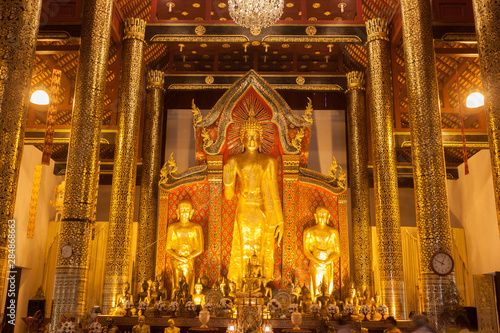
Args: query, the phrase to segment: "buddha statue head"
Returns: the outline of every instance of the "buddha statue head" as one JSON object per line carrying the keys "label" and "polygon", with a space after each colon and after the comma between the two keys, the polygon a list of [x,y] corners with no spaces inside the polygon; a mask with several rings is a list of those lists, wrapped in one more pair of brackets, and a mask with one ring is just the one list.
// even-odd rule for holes
{"label": "buddha statue head", "polygon": [[180,222],[189,222],[193,216],[194,210],[190,201],[188,200],[182,200],[178,205],[176,212]]}
{"label": "buddha statue head", "polygon": [[203,289],[203,285],[198,281],[198,283],[196,283],[194,289],[195,289],[195,293],[197,294],[201,294],[201,293]]}
{"label": "buddha statue head", "polygon": [[263,130],[262,126],[259,122],[255,117],[255,113],[253,105],[250,106],[248,119],[244,122],[240,128],[240,139],[245,148],[251,150],[255,150],[259,148],[262,140]]}

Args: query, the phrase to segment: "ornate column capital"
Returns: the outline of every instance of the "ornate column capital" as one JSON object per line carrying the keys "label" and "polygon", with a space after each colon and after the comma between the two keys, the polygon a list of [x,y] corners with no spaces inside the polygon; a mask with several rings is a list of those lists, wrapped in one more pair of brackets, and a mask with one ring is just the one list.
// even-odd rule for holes
{"label": "ornate column capital", "polygon": [[359,71],[353,71],[347,73],[347,86],[348,88],[346,92],[350,91],[351,90],[366,90],[365,85],[364,73]]}
{"label": "ornate column capital", "polygon": [[147,89],[160,89],[164,91],[165,91],[164,84],[164,72],[157,70],[149,70],[147,74]]}
{"label": "ornate column capital", "polygon": [[143,20],[138,18],[126,18],[124,24],[124,35],[123,40],[130,39],[137,39],[143,42],[145,42],[145,33],[146,21]]}
{"label": "ornate column capital", "polygon": [[376,18],[366,22],[367,38],[367,43],[368,43],[375,40],[382,40],[389,41],[389,33],[388,24],[387,20],[380,18]]}

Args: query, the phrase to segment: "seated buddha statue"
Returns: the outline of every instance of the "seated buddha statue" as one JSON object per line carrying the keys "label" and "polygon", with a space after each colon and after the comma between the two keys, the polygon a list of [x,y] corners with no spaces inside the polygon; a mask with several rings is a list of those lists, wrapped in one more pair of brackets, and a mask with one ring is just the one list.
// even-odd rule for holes
{"label": "seated buddha statue", "polygon": [[194,210],[190,201],[184,200],[179,203],[177,210],[177,215],[179,218],[179,222],[173,223],[168,227],[167,232],[166,251],[172,260],[172,289],[176,288],[179,284],[179,279],[180,275],[184,275],[186,282],[192,287],[191,294],[194,290],[195,279],[194,272],[194,263],[196,257],[203,253],[204,245],[203,231],[200,225],[189,220],[193,217]]}
{"label": "seated buddha statue", "polygon": [[328,286],[323,282],[320,287],[320,294],[316,298],[317,303],[320,305],[321,309],[326,309],[327,306],[330,299],[329,295],[328,294]]}
{"label": "seated buddha statue", "polygon": [[202,294],[203,286],[199,281],[196,285],[195,283],[195,294],[192,295],[193,302],[197,305],[200,305],[202,308],[205,303],[205,296],[206,295]]}
{"label": "seated buddha statue", "polygon": [[313,297],[316,297],[319,293],[320,284],[323,282],[327,284],[329,293],[332,288],[333,280],[333,273],[334,269],[333,264],[340,254],[340,239],[339,232],[334,228],[327,225],[331,217],[330,212],[324,207],[321,206],[316,209],[314,216],[317,224],[304,230],[303,237],[303,249],[305,255],[309,260],[310,287]]}
{"label": "seated buddha statue", "polygon": [[210,281],[208,277],[204,274],[202,274],[202,275],[199,282],[203,285],[202,293],[206,295],[207,292],[210,291]]}
{"label": "seated buddha statue", "polygon": [[301,290],[301,295],[299,299],[299,305],[302,310],[302,313],[307,314],[309,314],[311,305],[313,303],[311,293],[309,289],[304,285]]}
{"label": "seated buddha statue", "polygon": [[159,290],[159,283],[156,281],[154,281],[151,285],[150,293],[150,297],[152,304],[154,304],[158,301],[162,299],[162,295]]}
{"label": "seated buddha statue", "polygon": [[234,298],[236,298],[236,294],[237,290],[236,289],[236,283],[232,281],[230,282],[229,283],[229,289],[228,298],[229,298],[234,301]]}
{"label": "seated buddha statue", "polygon": [[378,313],[377,309],[380,304],[381,304],[380,300],[381,299],[377,291],[374,296],[373,303],[372,301],[371,308],[371,316],[372,320],[380,320],[382,316]]}
{"label": "seated buddha statue", "polygon": [[350,304],[358,308],[360,302],[356,295],[356,290],[354,286],[354,284],[352,284],[349,290],[349,294],[346,298],[344,302],[344,305]]}
{"label": "seated buddha statue", "polygon": [[124,307],[125,309],[125,304],[128,300],[129,301],[133,302],[133,297],[131,293],[130,292],[130,285],[128,282],[124,282],[122,286],[122,293],[117,295],[116,299],[116,303],[115,315],[123,315],[125,312]]}
{"label": "seated buddha statue", "polygon": [[262,270],[260,264],[259,264],[257,255],[254,254],[249,260],[247,267],[246,274],[244,277],[244,292],[249,293],[256,296],[263,296],[260,292],[260,279]]}
{"label": "seated buddha statue", "polygon": [[261,276],[260,279],[260,291],[262,294],[263,295],[265,304],[272,298],[272,290],[271,288],[267,286],[267,278],[263,276]]}
{"label": "seated buddha statue", "polygon": [[180,333],[180,328],[176,327],[175,325],[175,321],[173,319],[169,319],[167,323],[169,325],[164,329],[164,333]]}
{"label": "seated buddha statue", "polygon": [[364,294],[362,302],[361,300],[361,305],[366,305],[371,306],[374,300],[371,296],[371,293],[369,289],[368,288],[364,291],[363,296]]}
{"label": "seated buddha statue", "polygon": [[149,286],[148,282],[144,281],[141,285],[141,290],[137,295],[138,301],[140,302],[142,301],[147,303],[150,304],[151,302],[149,291]]}

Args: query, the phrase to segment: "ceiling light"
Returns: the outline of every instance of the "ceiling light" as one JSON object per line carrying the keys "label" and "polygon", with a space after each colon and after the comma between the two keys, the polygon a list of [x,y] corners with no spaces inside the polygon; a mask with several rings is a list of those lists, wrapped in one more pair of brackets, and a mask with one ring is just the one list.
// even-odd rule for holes
{"label": "ceiling light", "polygon": [[469,108],[476,108],[484,105],[484,97],[481,93],[477,92],[472,92],[467,98],[466,102],[466,106]]}
{"label": "ceiling light", "polygon": [[284,0],[228,0],[229,12],[232,19],[238,24],[247,28],[254,29],[259,29],[271,26],[283,15]]}
{"label": "ceiling light", "polygon": [[41,89],[37,89],[32,95],[30,99],[30,102],[34,104],[41,105],[48,105],[49,103],[49,97],[46,91]]}

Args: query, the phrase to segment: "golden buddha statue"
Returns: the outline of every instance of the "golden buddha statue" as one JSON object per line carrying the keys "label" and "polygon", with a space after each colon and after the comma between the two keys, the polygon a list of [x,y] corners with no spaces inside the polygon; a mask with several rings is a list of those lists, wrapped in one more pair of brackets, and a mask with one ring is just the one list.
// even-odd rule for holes
{"label": "golden buddha statue", "polygon": [[311,305],[313,302],[310,290],[304,285],[301,289],[301,295],[299,299],[299,303],[301,310],[302,308],[302,313],[307,314],[311,313],[310,312]]}
{"label": "golden buddha statue", "polygon": [[146,316],[142,315],[138,317],[138,324],[134,326],[133,325],[132,333],[150,333],[150,326],[145,324],[145,317]]}
{"label": "golden buddha statue", "polygon": [[225,199],[231,200],[235,193],[236,179],[239,178],[239,187],[238,200],[235,217],[230,263],[227,278],[241,286],[246,265],[251,256],[255,253],[262,268],[262,276],[274,277],[274,237],[280,244],[283,231],[283,217],[277,179],[278,162],[275,158],[259,152],[263,130],[261,125],[255,118],[254,109],[250,108],[249,117],[240,128],[240,138],[245,150],[242,154],[231,156],[224,165],[223,178]]}
{"label": "golden buddha statue", "polygon": [[251,256],[247,265],[246,273],[244,277],[244,285],[243,292],[250,293],[255,295],[260,294],[260,286],[261,282],[260,279],[262,270],[260,264],[259,266],[258,258],[256,254]]}
{"label": "golden buddha statue", "polygon": [[329,295],[328,294],[328,287],[326,283],[322,282],[320,286],[320,295],[316,297],[317,303],[320,305],[321,309],[326,309],[328,303],[330,299]]}
{"label": "golden buddha statue", "polygon": [[340,253],[340,247],[339,249],[340,239],[339,232],[332,227],[328,226],[328,222],[330,218],[330,212],[324,207],[319,206],[316,210],[314,216],[316,221],[316,225],[305,229],[303,235],[303,244],[305,256],[310,260],[309,264],[310,284],[311,291],[314,298],[319,294],[319,286],[324,281],[328,287],[327,293],[331,293],[333,286],[333,261],[339,257]]}
{"label": "golden buddha statue", "polygon": [[128,300],[129,301],[133,302],[133,297],[131,293],[130,292],[130,285],[127,281],[122,284],[122,293],[117,295],[116,300],[115,315],[123,315],[125,312],[124,307],[125,309],[125,304]]}
{"label": "golden buddha statue", "polygon": [[347,297],[346,298],[344,302],[345,305],[350,304],[358,308],[359,304],[360,303],[358,298],[356,295],[357,293],[353,283],[349,289],[349,296]]}
{"label": "golden buddha statue", "polygon": [[103,332],[105,327],[107,329],[105,330],[109,333],[115,333],[119,332],[118,325],[117,327],[114,323],[113,317],[107,317],[106,320],[106,324],[103,328]]}
{"label": "golden buddha statue", "polygon": [[143,301],[149,304],[151,303],[150,294],[149,285],[145,280],[141,285],[141,291],[137,294],[137,298],[139,302]]}
{"label": "golden buddha statue", "polygon": [[180,328],[176,327],[175,325],[175,321],[173,319],[169,319],[167,323],[169,325],[164,329],[164,333],[180,333]]}
{"label": "golden buddha statue", "polygon": [[203,286],[199,281],[196,285],[195,283],[195,294],[193,294],[192,299],[193,297],[193,301],[196,305],[200,305],[202,308],[205,303],[205,296],[206,295],[202,294]]}
{"label": "golden buddha statue", "polygon": [[194,212],[191,202],[184,200],[179,203],[177,210],[177,215],[179,218],[179,222],[174,223],[169,226],[167,232],[166,252],[172,257],[172,269],[173,273],[172,280],[172,289],[176,288],[179,284],[179,276],[184,275],[188,284],[191,288],[190,293],[194,291],[195,278],[194,271],[194,262],[196,257],[203,253],[204,245],[204,241],[202,228],[199,224],[193,223],[190,220]]}
{"label": "golden buddha statue", "polygon": [[235,296],[236,298],[236,283],[232,281],[230,282],[229,283],[229,290],[228,297],[232,299],[234,301]]}

